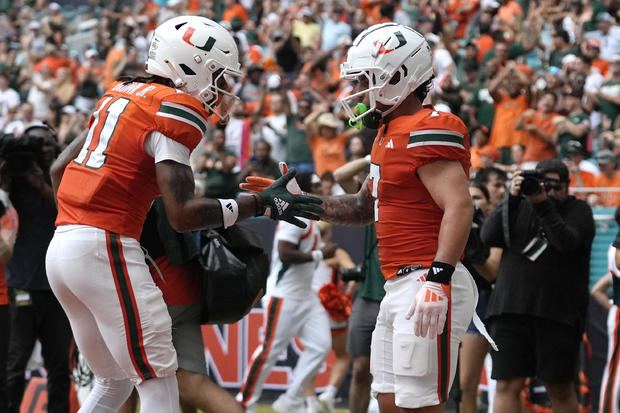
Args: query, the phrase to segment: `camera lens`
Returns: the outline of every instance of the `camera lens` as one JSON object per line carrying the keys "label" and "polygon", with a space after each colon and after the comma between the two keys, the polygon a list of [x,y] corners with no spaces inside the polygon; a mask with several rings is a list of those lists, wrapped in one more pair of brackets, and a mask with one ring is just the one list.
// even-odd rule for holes
{"label": "camera lens", "polygon": [[539,194],[541,191],[540,183],[536,177],[530,176],[525,176],[521,184],[521,193],[526,196],[533,196]]}

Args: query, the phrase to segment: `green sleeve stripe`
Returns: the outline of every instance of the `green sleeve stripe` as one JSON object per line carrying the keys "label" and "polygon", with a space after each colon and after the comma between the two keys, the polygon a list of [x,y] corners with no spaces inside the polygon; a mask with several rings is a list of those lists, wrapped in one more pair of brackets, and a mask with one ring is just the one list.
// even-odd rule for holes
{"label": "green sleeve stripe", "polygon": [[[463,139],[463,135],[450,131],[441,131],[441,133],[435,132],[431,133],[421,133],[415,132],[411,133],[407,147],[408,148],[427,145],[433,145],[452,146],[462,148],[464,149]],[[423,132],[429,132],[427,131],[420,131]]]}
{"label": "green sleeve stripe", "polygon": [[163,102],[159,110],[156,115],[178,120],[188,124],[198,129],[202,134],[206,133],[207,127],[204,118],[192,110],[184,106],[167,102]]}

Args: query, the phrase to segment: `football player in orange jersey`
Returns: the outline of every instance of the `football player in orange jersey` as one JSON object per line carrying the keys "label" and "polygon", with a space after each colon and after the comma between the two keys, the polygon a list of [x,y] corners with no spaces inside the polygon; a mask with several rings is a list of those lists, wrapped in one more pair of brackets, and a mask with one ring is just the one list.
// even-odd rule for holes
{"label": "football player in orange jersey", "polygon": [[154,284],[137,240],[151,202],[160,193],[172,227],[179,232],[200,228],[230,226],[240,219],[263,214],[268,210],[271,217],[304,226],[295,216],[315,219],[322,210],[316,197],[290,194],[284,186],[296,173],[291,171],[260,194],[240,198],[220,200],[194,197],[194,179],[189,163],[189,154],[205,134],[208,116],[213,113],[225,121],[227,114],[218,109],[223,96],[228,94],[226,76],[240,76],[237,46],[229,32],[211,20],[195,16],[180,16],[166,21],[155,30],[145,69],[152,77],[116,83],[104,94],[90,120],[88,133],[69,148],[74,158],[64,170],[57,192],[58,210],[57,229],[48,249],[46,264],[50,285],[69,317],[77,344],[95,375],[95,386],[80,411],[85,412],[115,411],[126,399],[135,385],[139,394],[142,412],[178,412],[177,361],[171,338],[171,322],[161,292]]}
{"label": "football player in orange jersey", "polygon": [[371,26],[356,38],[341,68],[341,77],[356,82],[355,92],[343,100],[343,105],[352,121],[379,130],[372,147],[370,173],[358,194],[324,198],[322,219],[341,225],[363,225],[375,222],[386,295],[382,302],[371,344],[372,392],[377,396],[381,412],[442,412],[455,372],[459,342],[473,316],[477,295],[474,281],[460,261],[469,233],[473,210],[468,190],[468,173],[470,165],[468,132],[462,121],[452,114],[435,111],[432,106],[422,106],[432,82],[433,70],[430,49],[423,36],[408,27],[391,23]]}

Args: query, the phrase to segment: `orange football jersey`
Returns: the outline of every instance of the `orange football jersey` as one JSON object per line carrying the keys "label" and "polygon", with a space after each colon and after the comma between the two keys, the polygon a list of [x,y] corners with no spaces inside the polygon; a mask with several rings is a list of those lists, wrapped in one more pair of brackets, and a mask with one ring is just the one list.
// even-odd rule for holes
{"label": "orange football jersey", "polygon": [[449,113],[435,111],[431,106],[427,106],[413,115],[400,117],[390,122],[386,128],[382,128],[375,139],[372,150],[369,180],[369,190],[375,198],[375,221],[382,272],[386,279],[396,276],[399,269],[418,264],[427,267],[432,263],[438,246],[438,236],[443,212],[436,204],[416,173],[418,167],[443,159],[459,161],[468,176],[470,166],[469,139],[468,130],[459,118]]}
{"label": "orange football jersey", "polygon": [[80,153],[66,168],[58,191],[58,216],[55,225],[79,224],[92,226],[138,239],[148,210],[152,201],[160,192],[156,180],[154,158],[145,152],[144,144],[147,137],[152,131],[157,131],[193,150],[206,132],[208,114],[199,100],[166,86],[152,83],[119,83],[114,85],[100,100],[89,122],[89,131],[84,145]]}

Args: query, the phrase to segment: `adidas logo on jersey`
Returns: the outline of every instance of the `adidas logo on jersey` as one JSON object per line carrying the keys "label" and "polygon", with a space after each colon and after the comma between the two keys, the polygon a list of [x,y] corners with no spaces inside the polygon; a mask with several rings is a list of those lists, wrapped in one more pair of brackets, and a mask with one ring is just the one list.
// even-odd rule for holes
{"label": "adidas logo on jersey", "polygon": [[274,197],[274,202],[276,206],[278,211],[278,215],[282,215],[290,205],[289,203],[277,197]]}
{"label": "adidas logo on jersey", "polygon": [[385,147],[388,148],[392,148],[393,150],[394,146],[392,139],[390,139],[390,140]]}

